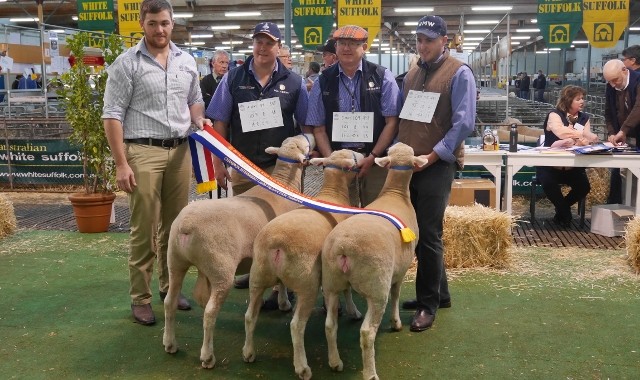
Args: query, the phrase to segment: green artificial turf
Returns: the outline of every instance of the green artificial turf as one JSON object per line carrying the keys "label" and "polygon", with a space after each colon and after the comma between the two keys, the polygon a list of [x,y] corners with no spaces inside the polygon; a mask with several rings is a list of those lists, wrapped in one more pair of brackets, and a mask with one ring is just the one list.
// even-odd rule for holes
{"label": "green artificial turf", "polygon": [[[232,290],[219,316],[214,338],[217,365],[213,370],[200,368],[199,354],[202,338],[202,309],[196,305],[191,311],[178,313],[176,328],[179,350],[174,356],[165,353],[162,344],[163,306],[157,298],[152,305],[159,323],[147,328],[132,322],[128,298],[127,234],[82,234],[71,232],[24,231],[0,241],[0,375],[4,378],[33,379],[91,379],[95,378],[160,379],[202,378],[211,379],[295,379],[289,330],[290,313],[270,312],[261,314],[256,331],[257,361],[249,364],[243,362],[241,352],[244,339],[244,315],[248,290]],[[530,248],[513,250],[514,264],[507,270],[470,270],[451,272],[450,279],[453,307],[439,311],[433,329],[418,334],[407,331],[412,312],[401,311],[404,327],[401,332],[390,332],[387,312],[376,341],[377,373],[384,379],[640,379],[640,280],[625,264],[623,251],[571,250]],[[323,314],[319,306],[310,319],[306,333],[307,356],[315,379],[360,379],[362,367],[359,344],[359,323],[340,317],[339,347],[345,367],[343,373],[334,373],[328,368]],[[407,280],[402,289],[402,299],[413,297],[414,283]],[[192,270],[185,283],[185,293],[189,294],[196,277]],[[363,300],[357,296],[356,301],[361,312],[367,311]]]}

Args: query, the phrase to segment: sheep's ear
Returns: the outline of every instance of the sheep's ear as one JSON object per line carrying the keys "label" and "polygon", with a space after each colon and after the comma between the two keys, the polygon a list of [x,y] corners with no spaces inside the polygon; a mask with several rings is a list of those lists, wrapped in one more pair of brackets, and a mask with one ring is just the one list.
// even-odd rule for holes
{"label": "sheep's ear", "polygon": [[375,163],[379,166],[382,167],[386,167],[390,162],[390,160],[388,156],[384,156],[386,157],[380,157],[374,158]]}
{"label": "sheep's ear", "polygon": [[269,147],[265,149],[265,152],[269,154],[278,154],[278,152],[279,148],[273,147]]}
{"label": "sheep's ear", "polygon": [[324,165],[325,159],[326,158],[313,158],[309,160],[309,162],[310,164],[316,166],[320,166]]}
{"label": "sheep's ear", "polygon": [[299,155],[298,153],[298,160],[300,163],[304,163],[307,158],[304,154],[300,153]]}
{"label": "sheep's ear", "polygon": [[428,162],[428,158],[427,160],[426,156],[414,156],[414,161],[413,159],[414,166],[421,167],[425,166]]}

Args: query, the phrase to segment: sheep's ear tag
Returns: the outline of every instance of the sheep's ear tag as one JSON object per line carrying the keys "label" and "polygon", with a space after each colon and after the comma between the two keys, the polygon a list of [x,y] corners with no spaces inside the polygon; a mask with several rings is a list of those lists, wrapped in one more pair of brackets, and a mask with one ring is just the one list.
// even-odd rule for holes
{"label": "sheep's ear tag", "polygon": [[415,234],[410,228],[406,227],[400,230],[403,242],[410,242],[416,239],[416,235]]}

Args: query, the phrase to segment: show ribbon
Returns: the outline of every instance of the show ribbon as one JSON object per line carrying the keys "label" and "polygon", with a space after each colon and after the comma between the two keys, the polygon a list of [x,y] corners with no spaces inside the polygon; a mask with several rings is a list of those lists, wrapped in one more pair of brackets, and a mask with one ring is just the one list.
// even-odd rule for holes
{"label": "show ribbon", "polygon": [[192,164],[197,183],[196,188],[196,192],[200,194],[212,191],[217,189],[213,164],[213,154],[195,139],[189,138],[189,143],[192,160]]}
{"label": "show ribbon", "polygon": [[203,146],[204,150],[208,150],[234,169],[266,189],[286,199],[316,210],[335,213],[356,214],[369,214],[379,216],[388,220],[398,228],[405,243],[416,239],[415,233],[398,218],[392,214],[382,211],[339,205],[311,198],[275,180],[245,157],[210,126],[205,125],[204,129],[189,135],[190,145],[192,140]]}

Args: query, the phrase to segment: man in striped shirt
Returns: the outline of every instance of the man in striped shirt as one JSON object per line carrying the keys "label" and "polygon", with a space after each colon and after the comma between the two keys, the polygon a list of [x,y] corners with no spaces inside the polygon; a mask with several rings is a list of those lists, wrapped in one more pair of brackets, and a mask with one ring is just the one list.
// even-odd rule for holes
{"label": "man in striped shirt", "polygon": [[[178,49],[171,41],[171,33],[174,25],[172,5],[166,0],[143,0],[140,10],[140,22],[145,37],[136,45],[120,55],[108,69],[108,79],[104,99],[103,120],[106,133],[115,163],[118,187],[129,194],[130,222],[131,227],[129,261],[131,307],[135,321],[144,325],[154,325],[155,319],[150,303],[152,298],[151,283],[154,261],[158,259],[160,298],[164,299],[169,286],[166,251],[171,223],[188,201],[191,172],[191,162],[186,139],[192,123],[201,129],[205,123],[212,124],[204,116],[204,105],[199,84],[199,76],[194,58]],[[180,294],[178,308],[184,310],[190,309],[189,302]]]}

